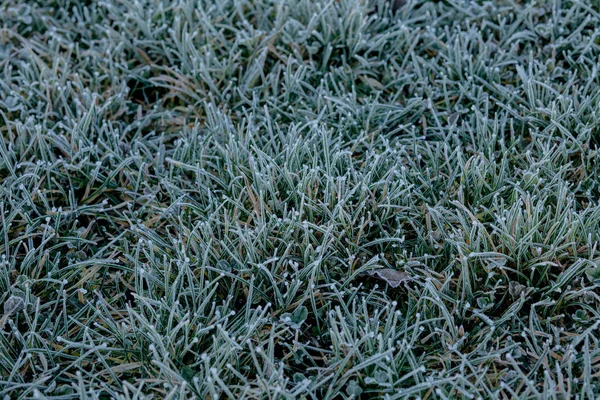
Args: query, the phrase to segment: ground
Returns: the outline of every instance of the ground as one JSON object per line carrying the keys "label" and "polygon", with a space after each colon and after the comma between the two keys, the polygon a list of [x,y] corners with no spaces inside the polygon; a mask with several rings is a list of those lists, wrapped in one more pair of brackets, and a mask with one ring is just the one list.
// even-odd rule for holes
{"label": "ground", "polygon": [[90,399],[195,398],[208,399],[596,398],[600,393],[600,225],[598,145],[600,141],[600,7],[597,1],[408,1],[394,12],[383,0],[106,0],[97,2],[68,0],[0,0],[0,303],[0,395],[7,398]]}

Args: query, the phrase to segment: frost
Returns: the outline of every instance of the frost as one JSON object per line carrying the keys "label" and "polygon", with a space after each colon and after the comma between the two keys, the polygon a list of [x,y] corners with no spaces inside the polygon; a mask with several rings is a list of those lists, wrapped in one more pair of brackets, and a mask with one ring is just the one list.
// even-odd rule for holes
{"label": "frost", "polygon": [[24,298],[20,296],[11,295],[4,303],[4,315],[10,316],[24,310],[26,303]]}

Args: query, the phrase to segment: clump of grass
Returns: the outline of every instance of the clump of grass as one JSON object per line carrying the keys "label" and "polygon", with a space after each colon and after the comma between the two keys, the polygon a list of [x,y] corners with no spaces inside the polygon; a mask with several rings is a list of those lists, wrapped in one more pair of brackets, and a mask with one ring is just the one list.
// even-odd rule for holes
{"label": "clump of grass", "polygon": [[408,1],[396,11],[384,0],[296,1],[94,1],[0,1],[0,302],[0,395],[15,398],[387,398],[594,398],[600,394],[599,300],[600,293],[598,147],[600,13],[594,1],[515,2]]}

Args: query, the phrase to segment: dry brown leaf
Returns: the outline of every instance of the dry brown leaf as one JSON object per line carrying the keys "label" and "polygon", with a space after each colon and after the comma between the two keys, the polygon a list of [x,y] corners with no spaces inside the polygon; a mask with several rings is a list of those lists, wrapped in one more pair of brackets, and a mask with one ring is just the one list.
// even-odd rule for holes
{"label": "dry brown leaf", "polygon": [[392,288],[396,288],[402,283],[406,281],[412,280],[411,276],[407,272],[394,270],[389,268],[383,268],[379,269],[367,271],[367,274],[378,279],[385,280]]}

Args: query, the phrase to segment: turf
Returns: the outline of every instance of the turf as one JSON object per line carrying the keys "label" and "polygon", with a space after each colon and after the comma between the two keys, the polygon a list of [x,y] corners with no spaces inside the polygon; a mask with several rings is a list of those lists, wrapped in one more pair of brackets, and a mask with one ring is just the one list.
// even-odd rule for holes
{"label": "turf", "polygon": [[211,399],[596,398],[600,393],[600,193],[598,145],[600,141],[600,8],[598,1],[409,1],[395,12],[382,0],[104,0],[99,2],[67,0],[0,0],[0,303],[0,396],[7,398],[90,399],[196,398]]}

